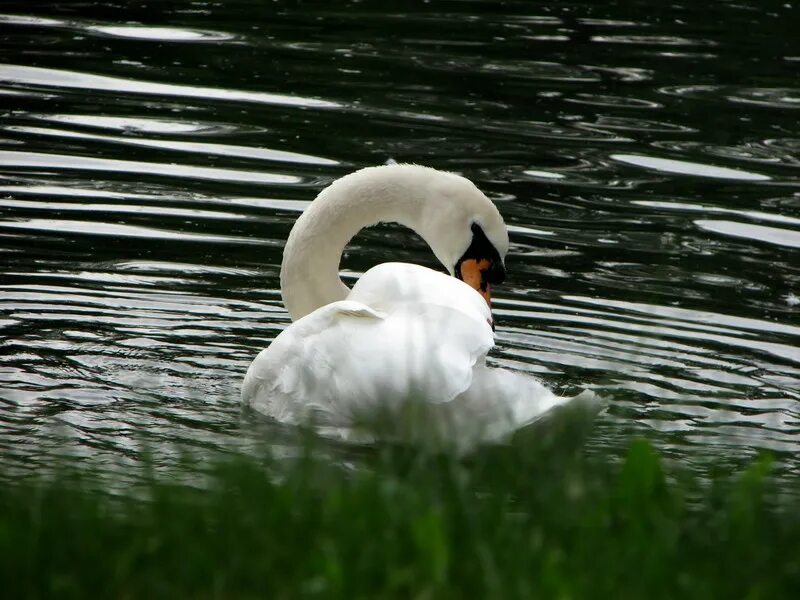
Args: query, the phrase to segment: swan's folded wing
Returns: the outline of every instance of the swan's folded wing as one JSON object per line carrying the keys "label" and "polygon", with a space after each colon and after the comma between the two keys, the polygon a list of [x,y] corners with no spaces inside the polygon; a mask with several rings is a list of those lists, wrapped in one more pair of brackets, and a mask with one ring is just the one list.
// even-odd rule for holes
{"label": "swan's folded wing", "polygon": [[361,303],[346,301],[340,301],[320,308],[291,324],[274,339],[269,346],[260,352],[252,362],[245,376],[241,392],[243,403],[282,422],[296,422],[303,409],[303,397],[318,379],[317,375],[329,369],[324,356],[318,356],[319,364],[307,363],[309,355],[320,354],[314,351],[321,335],[335,327],[339,320],[347,317],[379,321],[384,317]]}
{"label": "swan's folded wing", "polygon": [[[531,375],[499,368],[490,368],[483,364],[476,366],[471,387],[447,404],[435,407],[430,413],[431,419],[437,426],[423,434],[438,443],[439,447],[465,453],[481,443],[507,441],[513,433],[544,419],[548,420],[567,406],[576,408],[568,418],[573,419],[579,413],[583,421],[590,422],[603,407],[601,399],[589,390],[573,397],[557,395]],[[419,441],[419,434],[414,441]]]}
{"label": "swan's folded wing", "polygon": [[[570,402],[572,397],[558,396],[533,376],[526,374],[499,368],[491,368],[484,365],[476,368],[471,386],[453,402],[452,413],[461,416],[470,415],[473,428],[484,428],[478,434],[485,440],[499,440],[510,433],[534,422],[556,407]],[[471,425],[465,422],[458,427],[463,431]]]}
{"label": "swan's folded wing", "polygon": [[397,306],[389,313],[379,313],[357,302],[344,301],[330,304],[296,322],[279,335],[273,343],[256,358],[247,374],[243,390],[243,400],[258,410],[284,422],[302,423],[311,419],[322,426],[345,427],[382,415],[390,418],[409,403],[447,403],[470,387],[475,363],[481,361],[493,344],[493,336],[489,325],[459,311],[444,306],[413,303]]}

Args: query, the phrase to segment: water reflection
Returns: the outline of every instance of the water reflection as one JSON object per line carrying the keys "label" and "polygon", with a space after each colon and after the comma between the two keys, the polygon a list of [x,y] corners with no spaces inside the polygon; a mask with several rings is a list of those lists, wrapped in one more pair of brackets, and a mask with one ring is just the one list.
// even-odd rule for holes
{"label": "water reflection", "polygon": [[285,162],[318,165],[336,165],[337,161],[305,154],[262,148],[213,143],[155,140],[149,139],[90,134],[80,132],[34,127],[12,126],[5,129],[12,132],[31,134],[35,136],[49,136],[125,144],[208,155],[229,156],[250,159],[258,159],[277,162]]}
{"label": "water reflection", "polygon": [[762,181],[769,180],[770,176],[735,169],[695,163],[687,161],[636,155],[615,154],[610,157],[620,162],[664,172],[714,178],[747,180],[748,181]]}
{"label": "water reflection", "polygon": [[111,171],[115,172],[188,178],[220,180],[266,184],[298,184],[303,180],[296,176],[252,171],[183,165],[97,158],[84,156],[49,154],[33,152],[0,151],[0,169],[16,168],[39,169],[53,168],[58,169],[96,171],[104,172]]}
{"label": "water reflection", "polygon": [[795,231],[760,225],[756,225],[724,220],[698,219],[694,223],[702,229],[725,235],[750,239],[777,245],[800,248],[800,231]]}
{"label": "water reflection", "polygon": [[62,114],[29,114],[30,118],[57,123],[95,128],[106,129],[128,133],[173,134],[200,134],[205,133],[217,135],[236,131],[231,125],[215,124],[158,118],[128,117],[121,117],[90,115]]}
{"label": "water reflection", "polygon": [[0,84],[19,86],[34,86],[61,89],[95,90],[107,92],[194,98],[209,100],[237,101],[317,108],[332,108],[340,106],[337,102],[277,94],[205,87],[198,87],[160,83],[149,81],[133,80],[89,73],[7,64],[0,64]]}
{"label": "water reflection", "polygon": [[88,32],[117,37],[160,42],[214,42],[233,39],[232,35],[221,32],[175,28],[171,27],[154,27],[127,25],[125,26],[89,26],[84,29]]}

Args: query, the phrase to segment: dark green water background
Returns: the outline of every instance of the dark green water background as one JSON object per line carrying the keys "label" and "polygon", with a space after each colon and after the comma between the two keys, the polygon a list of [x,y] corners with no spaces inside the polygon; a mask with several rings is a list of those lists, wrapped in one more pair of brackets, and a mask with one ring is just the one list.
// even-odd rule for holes
{"label": "dark green water background", "polygon": [[[135,464],[145,446],[167,467],[183,451],[204,461],[228,450],[254,448],[264,439],[291,453],[293,436],[239,409],[239,384],[252,358],[288,323],[277,289],[281,249],[294,218],[324,185],[357,168],[396,159],[464,173],[496,201],[511,229],[510,279],[495,295],[498,344],[492,362],[537,374],[559,391],[593,388],[611,402],[587,443],[590,451],[617,454],[633,436],[645,436],[677,461],[696,464],[709,457],[734,463],[769,448],[794,472],[800,439],[800,11],[796,2],[377,2],[157,1],[149,2],[3,2],[0,8],[0,460],[7,473],[37,470],[58,455],[102,469]],[[344,261],[351,274],[387,259],[434,264],[428,249],[399,228],[383,227],[358,236]]]}

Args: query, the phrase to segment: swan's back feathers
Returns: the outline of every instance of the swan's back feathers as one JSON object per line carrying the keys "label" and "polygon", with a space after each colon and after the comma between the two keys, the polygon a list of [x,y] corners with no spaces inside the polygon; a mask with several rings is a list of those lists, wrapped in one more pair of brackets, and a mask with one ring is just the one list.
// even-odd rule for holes
{"label": "swan's back feathers", "polygon": [[407,263],[389,262],[380,264],[368,270],[356,283],[348,296],[348,300],[360,302],[376,310],[388,310],[405,303],[425,304],[441,306],[461,313],[476,320],[476,326],[491,334],[484,326],[492,320],[491,312],[486,302],[478,292],[462,281],[426,267]]}
{"label": "swan's back feathers", "polygon": [[[494,343],[491,329],[481,314],[470,308],[471,300],[467,297],[466,312],[435,303],[401,301],[377,310],[353,299],[332,303],[304,317],[282,332],[254,361],[248,371],[243,388],[243,400],[260,411],[282,422],[303,423],[312,420],[320,426],[345,427],[379,416],[389,418],[403,409],[406,403],[447,403],[470,387],[475,363],[482,360]],[[441,274],[436,274],[446,282],[462,283]],[[474,290],[464,286],[471,295]],[[388,278],[387,272],[378,276]]]}

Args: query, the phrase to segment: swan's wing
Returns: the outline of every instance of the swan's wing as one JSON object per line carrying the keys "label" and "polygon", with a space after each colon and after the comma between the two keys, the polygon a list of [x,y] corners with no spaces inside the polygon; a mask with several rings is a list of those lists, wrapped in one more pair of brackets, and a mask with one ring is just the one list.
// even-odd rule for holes
{"label": "swan's wing", "polygon": [[302,396],[308,386],[308,375],[327,370],[331,365],[302,362],[315,354],[314,346],[319,337],[341,319],[349,318],[379,321],[384,317],[361,303],[342,301],[324,306],[293,323],[279,334],[270,345],[259,353],[248,368],[241,390],[242,402],[282,422],[294,422],[301,408]]}
{"label": "swan's wing", "polygon": [[[528,375],[503,369],[488,368],[482,363],[475,366],[471,386],[446,404],[429,405],[415,423],[397,432],[403,440],[458,453],[468,452],[481,443],[507,441],[513,433],[543,419],[548,419],[548,427],[553,424],[551,417],[563,407],[570,406],[578,410],[563,413],[568,420],[578,416],[589,424],[603,407],[602,399],[589,390],[573,397],[558,396],[536,379]],[[541,437],[541,431],[531,433],[537,438]]]}
{"label": "swan's wing", "polygon": [[285,330],[255,359],[246,376],[243,391],[243,400],[258,410],[282,422],[303,423],[311,419],[318,425],[326,427],[346,427],[380,418],[392,419],[409,404],[445,404],[471,387],[475,363],[481,362],[493,343],[493,335],[488,324],[458,310],[434,304],[404,303],[394,306],[390,312],[379,312],[363,304],[349,300],[330,304],[297,321]]}
{"label": "swan's wing", "polygon": [[582,404],[591,412],[597,413],[602,407],[601,399],[588,389],[575,397],[557,395],[535,378],[527,374],[481,365],[476,367],[470,388],[456,398],[451,404],[452,419],[456,421],[470,415],[469,422],[457,423],[457,428],[463,435],[471,431],[472,436],[479,438],[483,441],[500,441],[515,431],[531,424],[546,416],[555,408],[569,404]]}

